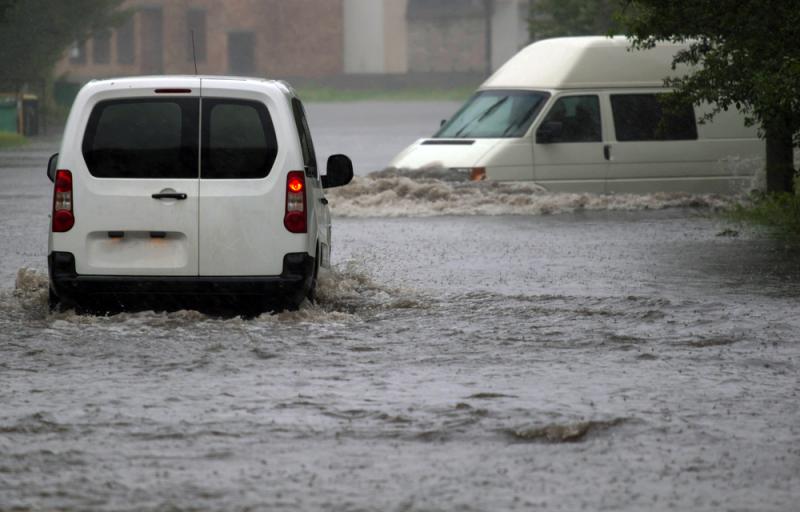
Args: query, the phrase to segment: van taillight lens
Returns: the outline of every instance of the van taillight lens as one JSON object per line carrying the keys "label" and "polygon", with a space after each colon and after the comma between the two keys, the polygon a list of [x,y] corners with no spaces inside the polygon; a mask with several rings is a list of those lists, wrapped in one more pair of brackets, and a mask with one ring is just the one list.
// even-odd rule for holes
{"label": "van taillight lens", "polygon": [[303,171],[290,171],[287,178],[286,199],[286,207],[284,220],[284,224],[287,230],[293,233],[307,233],[307,211],[306,204],[305,175]]}
{"label": "van taillight lens", "polygon": [[55,179],[52,220],[52,232],[64,232],[68,231],[73,227],[75,220],[73,210],[73,184],[72,175],[69,170],[58,170]]}

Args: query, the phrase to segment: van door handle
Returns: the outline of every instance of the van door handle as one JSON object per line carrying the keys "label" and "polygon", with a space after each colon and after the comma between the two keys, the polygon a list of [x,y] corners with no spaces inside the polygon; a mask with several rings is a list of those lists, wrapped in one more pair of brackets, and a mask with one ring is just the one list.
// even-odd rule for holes
{"label": "van door handle", "polygon": [[328,199],[323,197],[323,198],[320,199],[320,202],[325,205],[326,205],[330,202],[327,200]]}
{"label": "van door handle", "polygon": [[187,199],[187,193],[154,193],[151,197],[155,199],[172,199],[183,200]]}
{"label": "van door handle", "polygon": [[610,160],[610,152],[611,146],[607,144],[603,146],[603,152],[605,160]]}

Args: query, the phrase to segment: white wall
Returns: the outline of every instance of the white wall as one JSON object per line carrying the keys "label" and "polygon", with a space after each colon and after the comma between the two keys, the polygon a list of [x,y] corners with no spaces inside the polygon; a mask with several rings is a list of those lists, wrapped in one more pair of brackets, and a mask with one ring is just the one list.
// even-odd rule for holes
{"label": "white wall", "polygon": [[344,0],[344,61],[345,73],[382,73],[386,71],[384,39],[384,2],[379,0]]}
{"label": "white wall", "polygon": [[496,70],[523,47],[527,46],[529,40],[527,19],[528,9],[528,0],[495,0],[494,15],[492,21],[492,69]]}

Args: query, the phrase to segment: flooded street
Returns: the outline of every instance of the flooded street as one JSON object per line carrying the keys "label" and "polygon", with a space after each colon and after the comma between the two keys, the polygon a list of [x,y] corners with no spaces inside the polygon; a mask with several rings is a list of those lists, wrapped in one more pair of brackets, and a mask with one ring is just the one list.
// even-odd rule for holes
{"label": "flooded street", "polygon": [[792,511],[800,498],[800,253],[749,231],[735,232],[712,213],[730,199],[715,196],[661,195],[616,197],[544,193],[530,185],[471,184],[450,176],[370,175],[419,134],[430,134],[457,104],[310,104],[309,117],[321,160],[334,151],[350,152],[360,177],[348,187],[329,194],[333,211],[333,271],[323,276],[317,305],[253,319],[219,319],[188,311],[168,314],[145,312],[102,317],[47,312],[46,233],[52,190],[43,168],[58,142],[46,138],[23,150],[0,152],[0,510],[325,510],[348,511],[629,510]]}

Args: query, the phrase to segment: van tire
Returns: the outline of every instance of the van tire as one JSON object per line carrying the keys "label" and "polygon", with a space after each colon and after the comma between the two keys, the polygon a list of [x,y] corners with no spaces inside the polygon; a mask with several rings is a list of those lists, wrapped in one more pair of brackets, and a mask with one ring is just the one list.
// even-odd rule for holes
{"label": "van tire", "polygon": [[59,298],[55,293],[52,288],[48,287],[48,308],[50,312],[55,312],[60,310],[61,302]]}
{"label": "van tire", "polygon": [[312,276],[310,286],[306,294],[307,299],[313,304],[317,303],[316,302],[316,291],[318,283],[318,279],[320,264],[320,259],[321,253],[319,244],[317,244],[315,257],[314,262],[314,267]]}

